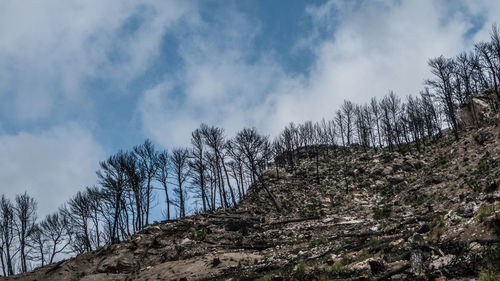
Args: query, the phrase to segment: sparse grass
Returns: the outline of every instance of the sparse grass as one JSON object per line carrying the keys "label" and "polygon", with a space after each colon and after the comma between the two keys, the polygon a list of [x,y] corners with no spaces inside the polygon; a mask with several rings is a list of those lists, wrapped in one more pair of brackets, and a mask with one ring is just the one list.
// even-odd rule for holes
{"label": "sparse grass", "polygon": [[348,271],[348,269],[340,263],[337,262],[327,268],[327,272],[334,275],[339,275]]}
{"label": "sparse grass", "polygon": [[190,233],[189,237],[191,240],[200,241],[204,241],[206,237],[207,233],[206,229],[204,228],[200,230],[192,230]]}
{"label": "sparse grass", "polygon": [[310,247],[315,247],[326,244],[326,240],[325,240],[321,238],[317,239],[316,239],[310,242]]}
{"label": "sparse grass", "polygon": [[272,278],[271,274],[267,274],[263,276],[260,278],[256,280],[258,281],[271,281],[272,279]]}
{"label": "sparse grass", "polygon": [[305,278],[306,274],[306,265],[302,263],[296,267],[296,268],[293,273],[293,277],[299,280],[303,280]]}
{"label": "sparse grass", "polygon": [[496,273],[491,271],[487,271],[482,273],[481,274],[479,278],[480,281],[499,281],[500,279],[499,275]]}
{"label": "sparse grass", "polygon": [[481,207],[478,213],[477,217],[477,221],[480,223],[484,221],[484,219],[490,215],[495,212],[495,205],[493,204],[489,204]]}
{"label": "sparse grass", "polygon": [[374,215],[373,216],[374,219],[377,220],[385,219],[390,217],[392,212],[392,206],[390,205],[385,205],[381,208],[376,208],[378,207],[373,208]]}

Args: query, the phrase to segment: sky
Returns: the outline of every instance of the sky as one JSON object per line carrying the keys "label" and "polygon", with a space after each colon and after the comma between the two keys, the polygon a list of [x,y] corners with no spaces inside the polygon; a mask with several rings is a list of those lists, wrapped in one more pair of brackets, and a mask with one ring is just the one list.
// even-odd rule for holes
{"label": "sky", "polygon": [[216,1],[156,0],[0,0],[0,193],[10,198],[25,191],[37,199],[40,218],[55,210],[78,191],[97,182],[96,171],[100,161],[122,149],[127,150],[149,138],[160,148],[170,149],[188,145],[191,132],[203,122],[225,128],[228,137],[244,127],[255,127],[263,134],[273,136],[288,123],[331,118],[345,98],[360,104],[374,96],[380,97],[392,90],[402,96],[419,93],[428,74],[427,59],[441,55],[452,56],[471,49],[474,43],[488,38],[491,25],[499,20],[500,0],[324,0],[310,1],[222,0]]}

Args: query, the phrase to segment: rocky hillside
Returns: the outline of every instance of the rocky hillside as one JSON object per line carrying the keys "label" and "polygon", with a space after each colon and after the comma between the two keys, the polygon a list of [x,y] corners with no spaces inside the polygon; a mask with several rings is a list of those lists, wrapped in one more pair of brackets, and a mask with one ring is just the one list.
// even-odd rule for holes
{"label": "rocky hillside", "polygon": [[269,280],[472,280],[497,280],[500,267],[500,134],[499,117],[482,117],[482,126],[471,126],[462,133],[458,142],[445,132],[443,137],[429,141],[424,151],[417,152],[415,148],[404,154],[386,149],[365,151],[359,147],[299,150],[298,166],[292,172],[272,167],[265,174],[266,183],[283,208],[283,213],[277,213],[264,191],[252,190],[237,208],[192,216],[181,220],[150,226],[119,244],[105,246],[96,251],[38,269],[30,273],[7,278],[1,280]]}

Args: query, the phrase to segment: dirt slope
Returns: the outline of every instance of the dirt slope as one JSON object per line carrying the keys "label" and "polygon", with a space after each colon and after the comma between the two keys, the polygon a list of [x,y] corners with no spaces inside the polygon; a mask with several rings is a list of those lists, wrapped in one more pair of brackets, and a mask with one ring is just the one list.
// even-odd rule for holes
{"label": "dirt slope", "polygon": [[37,269],[33,272],[0,280],[255,280],[346,280],[466,280],[499,270],[500,198],[500,128],[491,121],[489,124],[463,132],[458,142],[446,135],[420,153],[414,151],[404,155],[386,150],[368,151],[356,147],[320,149],[319,180],[317,184],[314,151],[301,150],[298,168],[294,171],[279,170],[279,179],[273,166],[265,175],[266,182],[283,207],[284,213],[278,215],[263,192],[251,191],[238,208],[196,215],[177,221],[150,226],[125,241],[52,265]]}

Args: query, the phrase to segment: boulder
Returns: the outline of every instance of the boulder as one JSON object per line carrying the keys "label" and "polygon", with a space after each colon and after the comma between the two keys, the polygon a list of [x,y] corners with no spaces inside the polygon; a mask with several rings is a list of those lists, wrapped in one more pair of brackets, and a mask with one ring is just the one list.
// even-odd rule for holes
{"label": "boulder", "polygon": [[430,263],[429,268],[432,270],[439,270],[452,264],[452,263],[455,258],[455,256],[453,255],[447,255],[443,256],[433,256],[433,261]]}
{"label": "boulder", "polygon": [[473,98],[467,102],[459,108],[458,112],[458,116],[459,122],[462,127],[472,127],[476,126],[478,122],[480,122],[489,117],[491,112],[491,108],[489,104],[483,100],[478,98]]}
{"label": "boulder", "polygon": [[462,205],[457,209],[457,214],[462,217],[466,218],[470,218],[473,217],[475,212],[478,208],[477,204],[473,201],[470,202]]}

